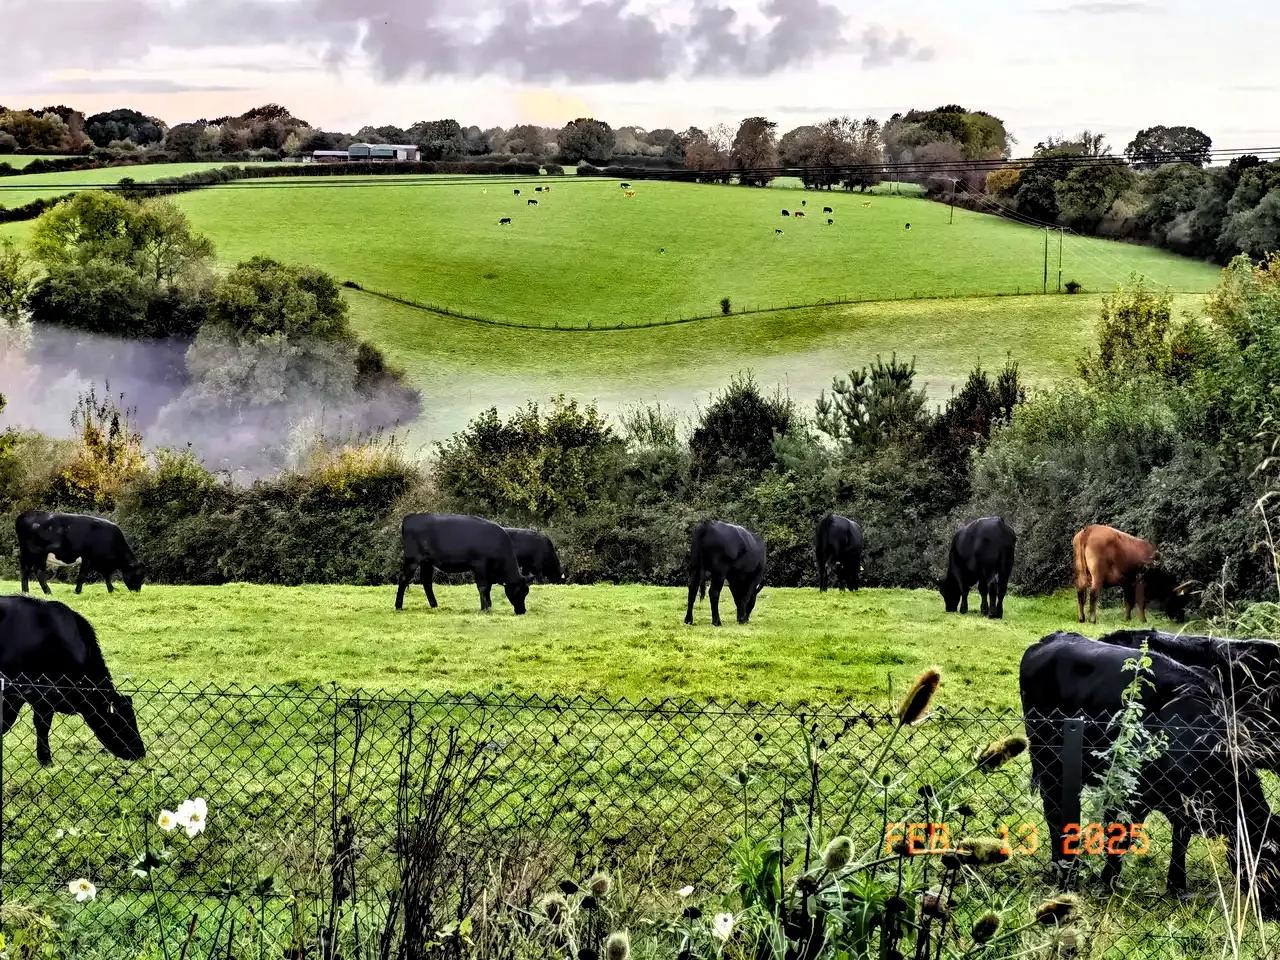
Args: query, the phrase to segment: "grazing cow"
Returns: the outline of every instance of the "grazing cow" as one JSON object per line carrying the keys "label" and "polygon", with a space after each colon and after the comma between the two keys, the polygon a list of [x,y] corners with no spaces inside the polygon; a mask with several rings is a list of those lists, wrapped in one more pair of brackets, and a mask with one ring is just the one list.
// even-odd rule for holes
{"label": "grazing cow", "polygon": [[87,578],[92,572],[102,576],[109,592],[115,591],[111,576],[118,570],[127,588],[135,592],[142,588],[144,572],[133,551],[119,527],[112,522],[92,516],[38,511],[25,511],[16,518],[15,523],[18,544],[22,592],[29,592],[29,577],[34,574],[45,594],[51,593],[47,580],[47,564],[50,553],[62,564],[80,563],[75,592],[80,594]]}
{"label": "grazing cow", "polygon": [[954,535],[949,553],[947,574],[938,586],[948,612],[968,613],[967,599],[970,589],[976,585],[981,598],[981,613],[994,619],[1003,618],[1003,603],[1013,565],[1017,533],[1000,517],[986,517],[966,523]]}
{"label": "grazing cow", "polygon": [[794,218],[803,218],[807,215],[802,211],[796,211],[793,215]]}
{"label": "grazing cow", "polygon": [[863,208],[870,208],[872,205],[872,201],[868,200],[862,203]]}
{"label": "grazing cow", "polygon": [[1140,620],[1145,623],[1147,602],[1160,602],[1169,618],[1180,621],[1184,618],[1188,597],[1189,584],[1179,582],[1165,569],[1155,546],[1147,541],[1106,525],[1088,525],[1078,532],[1072,539],[1074,580],[1077,593],[1079,622],[1085,622],[1085,599],[1089,599],[1089,620],[1097,623],[1097,604],[1102,588],[1120,586],[1123,591],[1126,621],[1131,618],[1133,607],[1137,606]]}
{"label": "grazing cow", "polygon": [[431,608],[438,606],[431,579],[435,569],[449,573],[470,572],[474,574],[483,612],[492,608],[490,592],[493,584],[501,583],[516,615],[524,615],[530,580],[522,574],[510,534],[497,524],[479,517],[421,513],[407,515],[402,522],[402,544],[403,554],[395,604],[397,610],[402,609],[405,589],[418,573]]}
{"label": "grazing cow", "polygon": [[146,754],[131,699],[116,692],[93,628],[84,617],[61,602],[37,600],[26,596],[0,597],[0,674],[5,680],[0,737],[10,729],[24,704],[30,703],[34,718],[37,760],[45,767],[53,763],[48,738],[54,713],[80,714],[103,746],[120,760],[141,760]]}
{"label": "grazing cow", "polygon": [[807,206],[807,200],[802,199],[802,206]]}
{"label": "grazing cow", "polygon": [[828,588],[828,574],[831,563],[835,565],[837,586],[841,589],[855,590],[859,589],[864,542],[863,533],[858,523],[850,518],[828,512],[818,522],[815,534],[815,545],[820,591],[825,592]]}
{"label": "grazing cow", "polygon": [[783,235],[783,230],[780,228],[775,228],[775,238]]}
{"label": "grazing cow", "polygon": [[911,229],[911,225],[908,221],[905,225],[905,230],[908,231]]}
{"label": "grazing cow", "polygon": [[1117,630],[1100,638],[1101,642],[1134,650],[1145,646],[1186,666],[1210,673],[1229,706],[1230,714],[1239,731],[1236,742],[1247,746],[1251,760],[1268,769],[1280,770],[1280,642],[1257,639],[1238,639],[1169,633],[1149,628]]}
{"label": "grazing cow", "polygon": [[827,206],[823,208],[823,214],[829,214],[833,213],[833,208]]}
{"label": "grazing cow", "polygon": [[631,183],[620,183],[620,189],[626,190],[631,187]]}
{"label": "grazing cow", "polygon": [[[1171,894],[1186,889],[1186,849],[1192,834],[1226,835],[1232,868],[1245,859],[1256,862],[1263,909],[1268,916],[1276,914],[1278,831],[1256,770],[1233,755],[1234,743],[1220,709],[1221,691],[1211,674],[1153,650],[1141,687],[1142,725],[1164,745],[1154,756],[1142,757],[1123,823],[1119,809],[1103,810],[1102,825],[1108,841],[1104,880],[1114,880],[1133,839],[1131,823],[1141,823],[1151,811],[1162,811],[1174,829],[1167,884]],[[1123,710],[1125,689],[1134,681],[1134,650],[1060,631],[1043,638],[1023,653],[1020,669],[1020,694],[1029,744],[1033,781],[1041,793],[1056,866],[1069,874],[1082,843],[1068,833],[1068,821],[1079,831],[1079,790],[1083,786],[1099,784],[1109,768],[1118,733],[1115,718]],[[1063,770],[1066,718],[1083,719],[1082,782],[1068,795]]]}
{"label": "grazing cow", "polygon": [[785,217],[789,217],[790,213],[787,209],[783,209],[782,211],[781,209],[781,216]]}
{"label": "grazing cow", "polygon": [[684,623],[692,625],[694,602],[706,593],[705,581],[709,575],[711,581],[710,598],[713,625],[720,627],[719,602],[721,590],[727,578],[735,605],[738,624],[748,623],[763,584],[766,570],[766,548],[763,539],[744,527],[718,521],[704,521],[695,526],[691,535],[687,609]]}
{"label": "grazing cow", "polygon": [[547,186],[543,188],[543,192],[548,193],[552,190],[551,186]]}
{"label": "grazing cow", "polygon": [[534,530],[523,528],[505,528],[511,539],[521,571],[526,576],[540,582],[553,583],[563,583],[565,579],[554,543],[547,535]]}
{"label": "grazing cow", "polygon": [[538,206],[538,200],[534,199],[527,199],[527,206]]}
{"label": "grazing cow", "polygon": [[535,187],[535,192],[539,193],[543,192],[543,187],[538,186],[540,187]]}
{"label": "grazing cow", "polygon": [[513,195],[516,196],[520,196],[521,192],[518,188],[513,190]]}
{"label": "grazing cow", "polygon": [[829,218],[827,220],[827,225],[833,225],[834,221],[833,219]]}
{"label": "grazing cow", "polygon": [[503,217],[498,221],[498,225],[511,225],[513,220],[509,217]]}

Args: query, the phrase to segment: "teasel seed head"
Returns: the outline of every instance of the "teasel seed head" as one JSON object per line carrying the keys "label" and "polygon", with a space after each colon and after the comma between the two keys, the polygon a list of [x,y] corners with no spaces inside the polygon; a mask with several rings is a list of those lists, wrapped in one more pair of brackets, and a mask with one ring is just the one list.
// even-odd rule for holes
{"label": "teasel seed head", "polygon": [[1035,918],[1039,923],[1047,925],[1058,924],[1063,924],[1074,918],[1078,910],[1079,900],[1074,894],[1062,893],[1043,901],[1035,910]]}
{"label": "teasel seed head", "polygon": [[920,723],[928,716],[933,698],[941,682],[941,674],[937,667],[931,667],[920,674],[915,680],[900,703],[898,714],[899,726],[910,726]]}
{"label": "teasel seed head", "polygon": [[605,950],[605,957],[609,960],[628,960],[630,953],[630,947],[628,935],[624,932],[619,931],[611,934],[606,941]]}
{"label": "teasel seed head", "polygon": [[847,865],[852,858],[853,844],[850,837],[841,835],[833,838],[827,846],[823,854],[823,862],[826,869],[832,872],[838,871]]}
{"label": "teasel seed head", "polygon": [[999,915],[993,912],[988,912],[978,919],[972,928],[971,935],[975,944],[984,944],[990,941],[997,933],[1001,924],[1001,919]]}
{"label": "teasel seed head", "polygon": [[1027,750],[1028,742],[1026,738],[1020,735],[1013,735],[994,741],[975,751],[974,758],[975,765],[984,772],[991,772],[1020,755]]}

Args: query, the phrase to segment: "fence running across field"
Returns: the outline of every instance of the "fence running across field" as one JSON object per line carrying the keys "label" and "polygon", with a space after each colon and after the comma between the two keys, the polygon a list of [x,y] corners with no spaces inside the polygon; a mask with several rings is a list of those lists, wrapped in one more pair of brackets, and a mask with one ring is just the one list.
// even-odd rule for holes
{"label": "fence running across field", "polygon": [[[0,883],[5,905],[24,904],[64,914],[84,945],[106,937],[136,945],[153,941],[157,908],[181,931],[191,916],[208,937],[220,935],[229,901],[283,930],[342,898],[375,906],[397,882],[397,827],[412,810],[457,805],[445,818],[465,859],[453,871],[460,886],[494,872],[498,860],[536,862],[552,890],[557,880],[607,868],[624,888],[649,890],[675,904],[675,890],[691,884],[707,909],[718,909],[734,870],[728,846],[745,831],[762,840],[803,821],[817,804],[829,835],[845,817],[853,794],[863,797],[848,826],[860,852],[884,848],[885,824],[930,821],[920,796],[964,776],[953,797],[970,811],[946,819],[952,836],[1009,834],[1015,857],[981,874],[982,890],[969,886],[959,899],[1024,911],[1052,890],[1045,823],[1026,754],[988,774],[972,772],[974,750],[1024,729],[1018,713],[938,710],[923,723],[895,733],[896,717],[858,707],[615,701],[593,697],[440,696],[347,690],[119,684],[133,700],[148,756],[130,764],[108,755],[80,717],[56,716],[50,740],[52,765],[38,765],[30,707],[16,716],[7,698],[3,726],[13,725],[0,748]],[[1163,891],[1170,830],[1161,817],[1149,825],[1149,855],[1126,858],[1120,892],[1104,897],[1096,880],[1083,880],[1090,907],[1088,957],[1170,958],[1219,956],[1221,940],[1215,876],[1223,864],[1220,840],[1193,842],[1188,902],[1173,904]],[[160,831],[156,815],[194,796],[208,801],[208,829],[198,837]],[[67,883],[82,876],[96,885],[97,899],[76,906]],[[147,879],[132,870],[146,849],[169,851]]]}

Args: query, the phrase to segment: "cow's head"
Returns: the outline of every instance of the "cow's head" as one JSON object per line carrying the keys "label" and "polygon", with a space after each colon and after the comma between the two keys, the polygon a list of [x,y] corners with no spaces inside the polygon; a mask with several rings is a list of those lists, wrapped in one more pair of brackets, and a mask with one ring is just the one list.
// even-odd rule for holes
{"label": "cow's head", "polygon": [[139,592],[142,588],[145,572],[143,567],[135,558],[126,568],[122,570],[122,578],[128,590],[135,592]]}
{"label": "cow's head", "polygon": [[504,589],[507,597],[516,615],[522,615],[526,613],[525,599],[529,592],[529,587],[533,580],[533,576],[523,576],[505,584]]}
{"label": "cow's head", "polygon": [[1176,622],[1183,622],[1186,617],[1186,610],[1194,598],[1196,584],[1192,581],[1179,581],[1162,565],[1155,563],[1147,568],[1143,574],[1147,595],[1150,600],[1161,604],[1167,616]]}
{"label": "cow's head", "polygon": [[957,613],[962,597],[962,591],[959,583],[949,575],[938,581],[938,589],[944,601],[946,613]]}
{"label": "cow's head", "polygon": [[132,699],[113,690],[104,690],[87,704],[84,713],[85,720],[105,748],[119,759],[131,761],[140,760],[146,756],[146,748],[140,734]]}

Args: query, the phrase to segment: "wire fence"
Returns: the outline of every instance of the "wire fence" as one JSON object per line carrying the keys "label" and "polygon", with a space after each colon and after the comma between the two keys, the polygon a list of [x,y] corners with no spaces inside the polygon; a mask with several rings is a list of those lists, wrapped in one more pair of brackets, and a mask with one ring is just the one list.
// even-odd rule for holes
{"label": "wire fence", "polygon": [[[134,956],[169,926],[212,942],[225,935],[229,917],[249,913],[265,938],[278,942],[360,913],[372,924],[423,873],[446,890],[438,926],[500,896],[529,909],[561,880],[607,869],[635,900],[670,909],[686,885],[710,913],[735,884],[734,842],[788,838],[783,860],[800,861],[808,824],[821,824],[827,836],[841,826],[868,857],[910,848],[912,868],[929,870],[928,855],[968,834],[1001,837],[1012,854],[1008,862],[967,882],[955,910],[968,921],[992,907],[1023,917],[1064,882],[1086,894],[1088,949],[1017,955],[1166,960],[1218,956],[1229,935],[1218,900],[1230,850],[1243,841],[1260,850],[1267,814],[1252,803],[1255,773],[1223,761],[1221,730],[1209,727],[1172,734],[1164,760],[1144,767],[1129,786],[1138,807],[1186,801],[1204,832],[1229,834],[1233,809],[1246,826],[1230,843],[1217,838],[1192,844],[1184,899],[1164,894],[1174,837],[1166,818],[1155,816],[1117,838],[1109,821],[1130,811],[1094,810],[1095,795],[1080,788],[1104,773],[1109,724],[1080,718],[1037,717],[1031,751],[988,771],[974,761],[989,745],[1024,732],[1023,717],[1011,712],[939,711],[918,727],[899,727],[896,716],[858,707],[617,701],[594,697],[439,696],[346,690],[121,684],[119,694],[3,681],[1,702],[0,881],[4,903],[65,914],[73,941],[104,956]],[[1099,878],[1109,849],[1124,866],[1112,887]],[[1065,870],[1052,864],[1065,834],[1075,855]],[[1268,956],[1253,930],[1237,955]],[[74,882],[84,879],[95,891],[77,905]],[[38,732],[53,711],[46,753]],[[146,756],[140,753],[129,732],[134,718]],[[177,813],[177,825],[159,822],[163,811]],[[433,853],[416,861],[426,837]]]}

